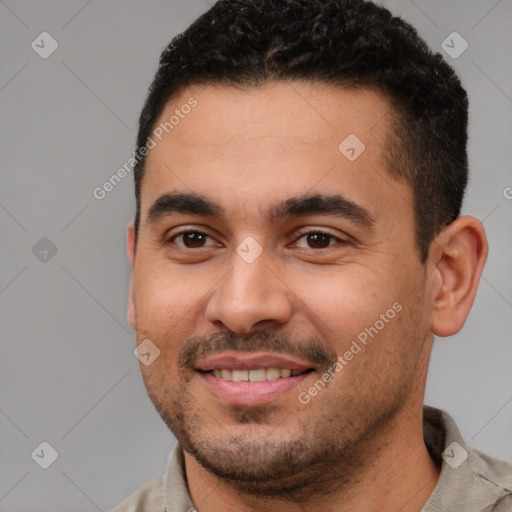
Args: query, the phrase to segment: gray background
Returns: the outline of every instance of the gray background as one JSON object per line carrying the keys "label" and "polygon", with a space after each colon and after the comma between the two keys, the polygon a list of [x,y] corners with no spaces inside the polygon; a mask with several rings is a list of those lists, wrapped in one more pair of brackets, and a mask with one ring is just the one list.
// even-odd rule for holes
{"label": "gray background", "polygon": [[[0,283],[1,328],[0,381],[0,511],[106,511],[164,468],[174,440],[147,397],[133,352],[135,336],[125,317],[130,268],[125,251],[125,229],[134,214],[133,181],[131,172],[102,202],[93,197],[94,188],[102,185],[131,156],[136,135],[138,116],[160,54],[171,38],[209,7],[204,0],[171,1],[0,0],[0,102],[2,185],[0,189],[1,258]],[[458,31],[470,46],[459,58],[445,57],[456,68],[469,94],[471,105],[470,134],[471,179],[464,209],[484,221],[491,249],[474,307],[463,330],[454,337],[435,340],[425,402],[448,410],[471,445],[494,456],[512,461],[512,332],[512,201],[504,196],[511,186],[512,68],[510,59],[512,8],[511,0],[431,1],[388,0],[383,4],[413,23],[431,46],[442,52],[441,44],[451,32]],[[48,441],[60,455],[48,469],[39,468],[30,455],[42,441]],[[43,60],[30,46],[41,32],[48,31],[60,46],[51,56]],[[47,239],[51,240],[57,250],[53,256]]]}

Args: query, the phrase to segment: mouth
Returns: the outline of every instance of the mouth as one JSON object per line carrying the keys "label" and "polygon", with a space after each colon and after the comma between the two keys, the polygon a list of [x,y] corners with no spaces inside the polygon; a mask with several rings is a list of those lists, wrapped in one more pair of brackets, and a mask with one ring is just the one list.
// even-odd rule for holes
{"label": "mouth", "polygon": [[252,382],[273,381],[279,379],[287,378],[305,374],[314,370],[311,368],[304,370],[294,370],[287,368],[263,368],[243,370],[233,370],[224,368],[222,369],[216,369],[209,372],[210,374],[227,381],[238,382]]}
{"label": "mouth", "polygon": [[316,370],[315,365],[288,355],[265,353],[244,353],[231,351],[215,355],[199,362],[196,367],[196,371],[209,392],[222,401],[232,405],[244,406],[259,405],[271,402],[297,387]]}

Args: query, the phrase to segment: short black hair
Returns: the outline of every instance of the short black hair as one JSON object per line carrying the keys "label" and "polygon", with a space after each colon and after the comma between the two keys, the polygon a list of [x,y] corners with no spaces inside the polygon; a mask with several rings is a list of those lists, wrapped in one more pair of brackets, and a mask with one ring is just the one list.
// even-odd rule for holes
{"label": "short black hair", "polygon": [[[413,190],[417,245],[421,262],[425,264],[431,242],[441,229],[459,216],[468,177],[467,140],[468,105],[467,95],[454,71],[439,53],[431,51],[412,26],[383,7],[363,0],[219,0],[184,31],[173,39],[161,55],[158,71],[151,85],[140,117],[137,150],[145,146],[168,101],[188,86],[222,84],[237,87],[257,87],[269,81],[316,81],[347,88],[369,88],[382,92],[389,101],[391,133],[387,142],[386,160],[389,174],[410,184]],[[137,237],[140,220],[140,194],[146,156],[138,158],[134,170],[137,209],[135,221],[135,232]]]}

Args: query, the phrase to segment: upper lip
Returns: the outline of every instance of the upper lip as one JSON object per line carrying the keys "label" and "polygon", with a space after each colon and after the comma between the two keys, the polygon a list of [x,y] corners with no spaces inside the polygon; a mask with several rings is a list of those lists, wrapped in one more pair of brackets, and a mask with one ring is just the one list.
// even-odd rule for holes
{"label": "upper lip", "polygon": [[304,371],[311,368],[316,368],[314,365],[291,355],[265,352],[254,353],[244,352],[227,351],[210,356],[199,361],[196,365],[197,370],[206,371],[225,369],[236,370],[245,370],[269,368],[287,369]]}

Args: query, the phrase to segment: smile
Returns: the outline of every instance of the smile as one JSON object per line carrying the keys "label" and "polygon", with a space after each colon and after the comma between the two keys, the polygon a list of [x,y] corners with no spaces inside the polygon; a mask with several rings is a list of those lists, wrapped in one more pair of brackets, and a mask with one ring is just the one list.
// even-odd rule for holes
{"label": "smile", "polygon": [[252,382],[271,381],[292,376],[297,376],[312,370],[311,369],[303,370],[297,370],[274,368],[257,368],[259,369],[242,370],[220,369],[211,370],[211,373],[216,377],[224,380],[236,382]]}
{"label": "smile", "polygon": [[237,406],[252,406],[261,405],[275,401],[290,391],[295,390],[298,394],[300,385],[315,372],[315,365],[289,354],[263,353],[255,353],[228,351],[200,360],[196,367],[196,371],[208,393],[225,403]]}

